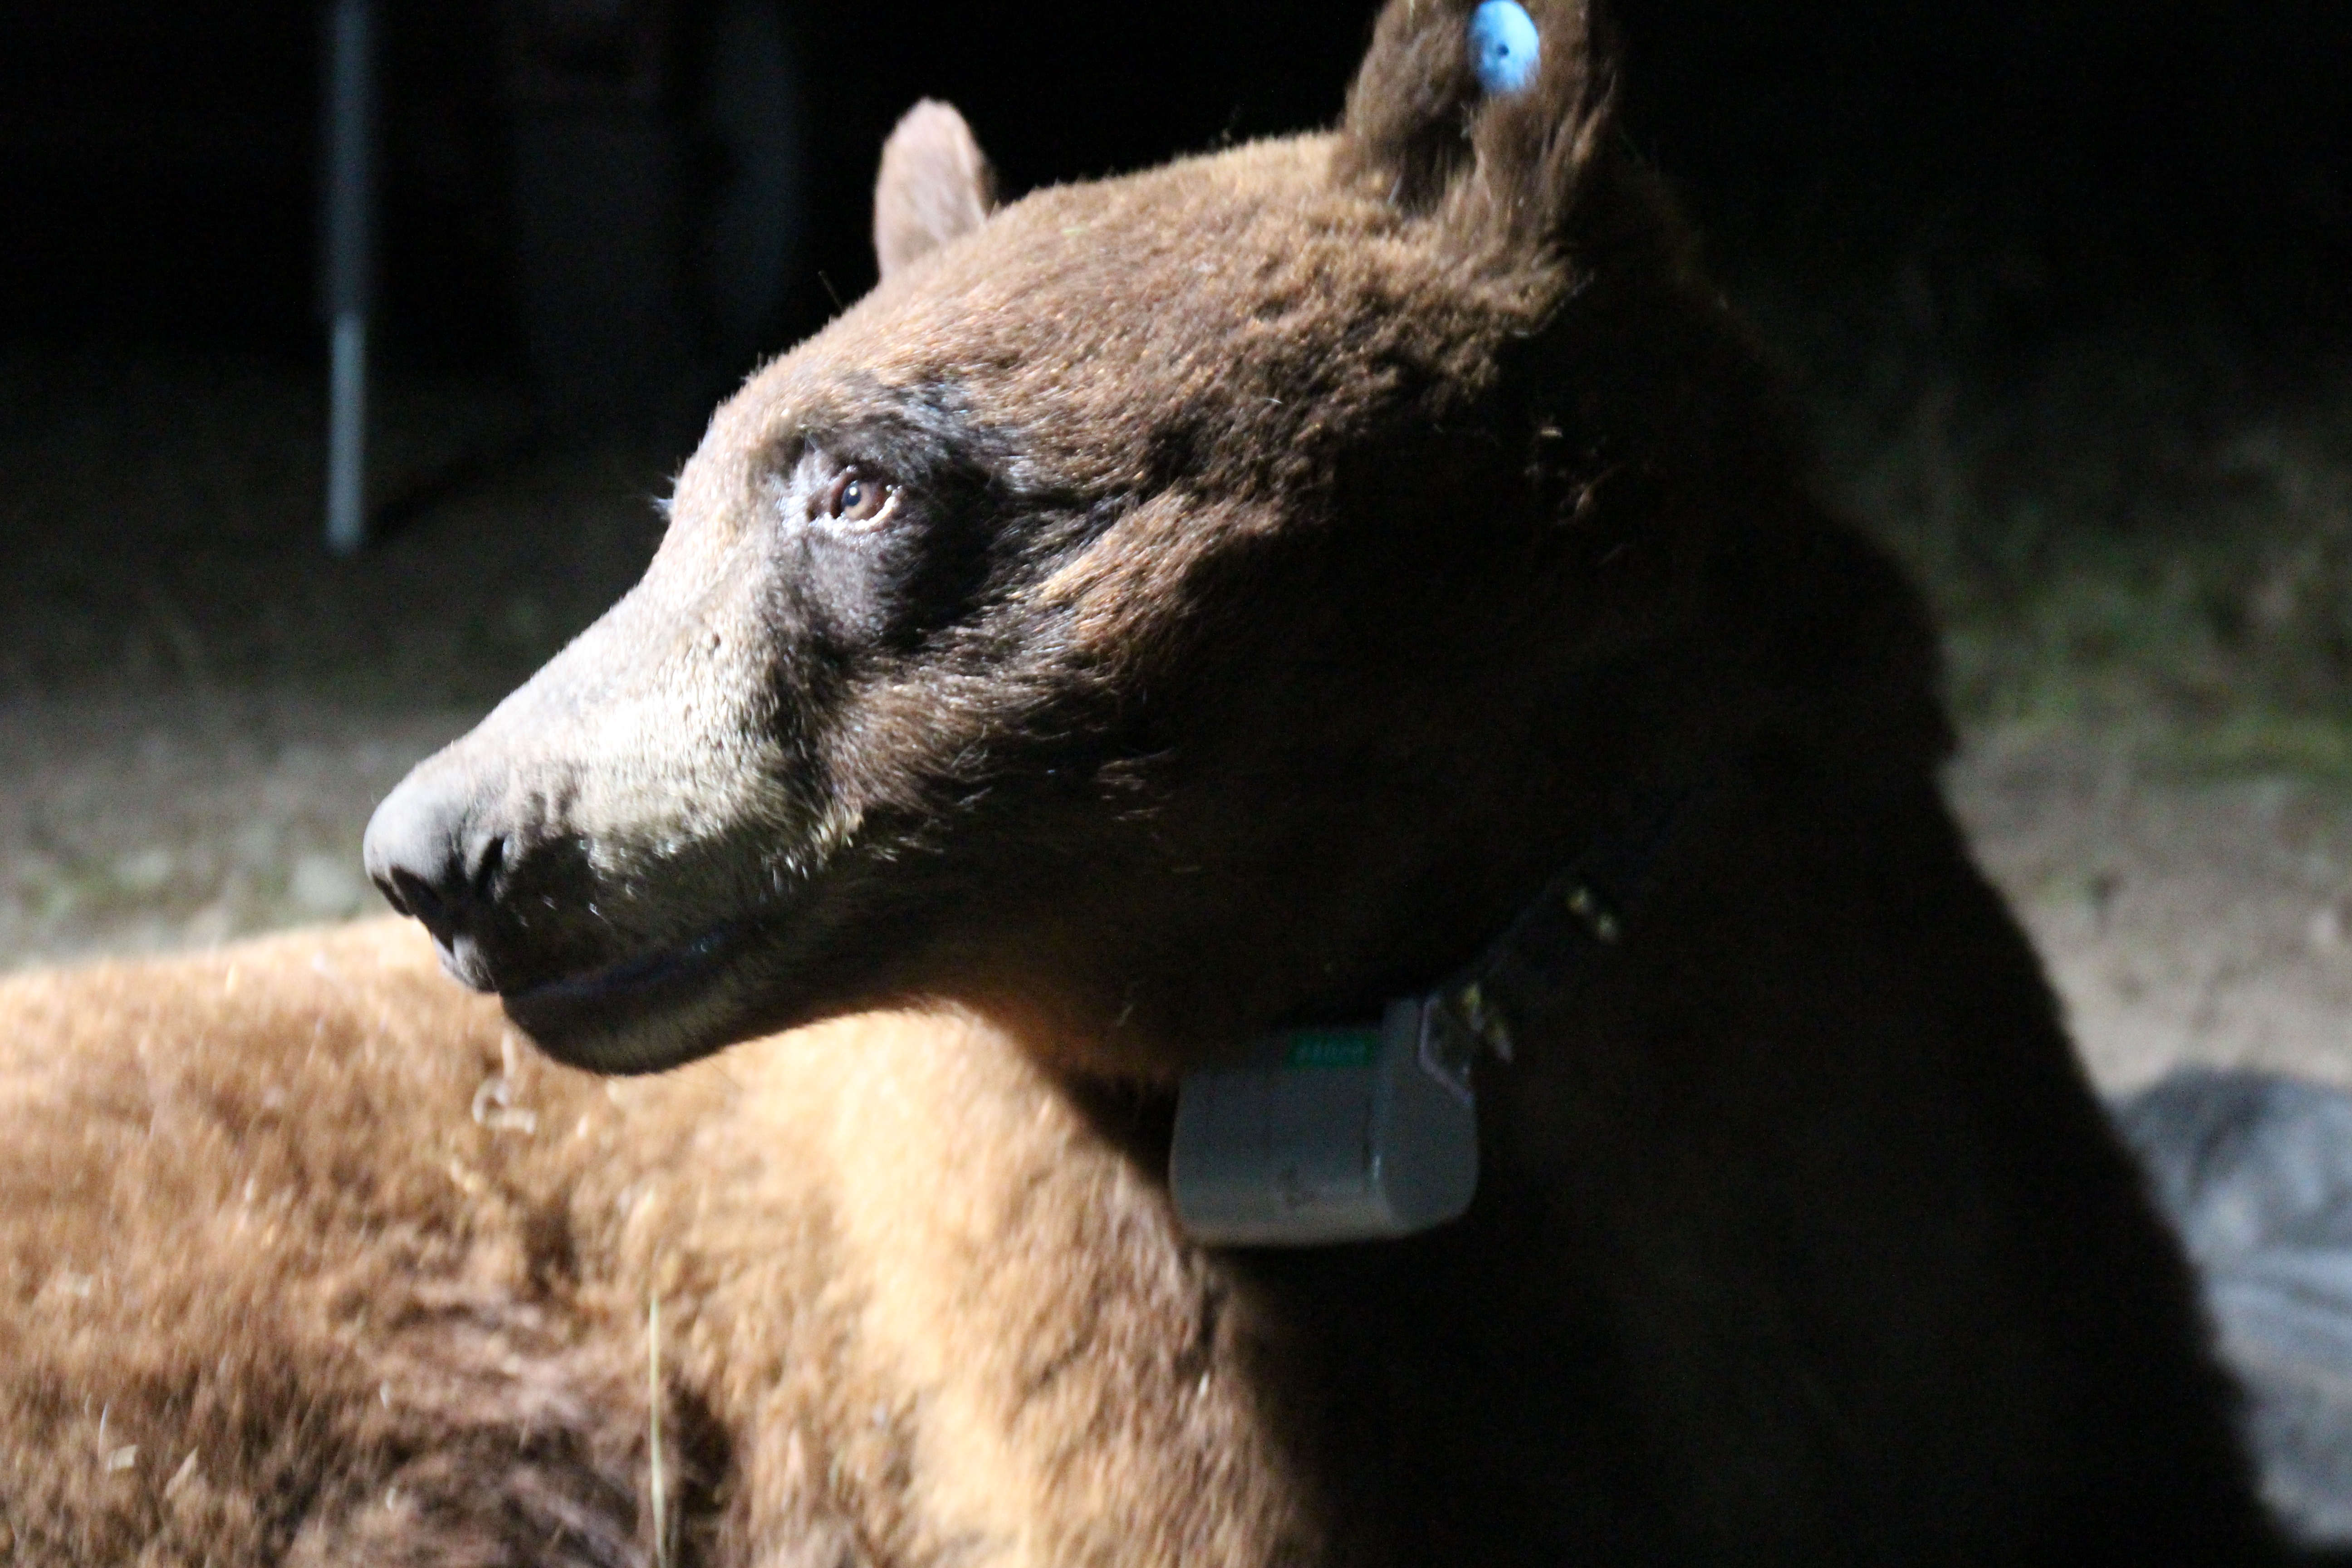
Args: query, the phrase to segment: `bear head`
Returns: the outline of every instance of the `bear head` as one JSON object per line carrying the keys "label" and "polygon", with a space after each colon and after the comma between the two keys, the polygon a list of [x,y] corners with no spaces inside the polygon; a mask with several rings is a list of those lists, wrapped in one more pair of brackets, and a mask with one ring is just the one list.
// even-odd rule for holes
{"label": "bear head", "polygon": [[[367,864],[390,900],[430,926],[454,974],[501,994],[512,1017],[558,1057],[610,1071],[658,1068],[757,1033],[881,1004],[946,1003],[999,1016],[1076,1068],[1160,1078],[1285,1022],[1362,1016],[1473,952],[1588,835],[1624,781],[1684,770],[1743,728],[1801,721],[1809,677],[1843,656],[1790,630],[1823,550],[1754,357],[1696,270],[1670,206],[1612,129],[1609,60],[1580,0],[1528,0],[1540,59],[1508,89],[1482,81],[1468,0],[1394,0],[1381,18],[1338,132],[1258,142],[994,206],[985,162],[952,110],[919,106],[887,149],[875,215],[882,281],[824,331],[759,372],[718,413],[675,486],[666,537],[641,584],[471,733],[419,766],[372,823]],[[1873,726],[1885,752],[1936,743],[1907,675]],[[1899,612],[1890,621],[1906,673],[1927,657]]]}

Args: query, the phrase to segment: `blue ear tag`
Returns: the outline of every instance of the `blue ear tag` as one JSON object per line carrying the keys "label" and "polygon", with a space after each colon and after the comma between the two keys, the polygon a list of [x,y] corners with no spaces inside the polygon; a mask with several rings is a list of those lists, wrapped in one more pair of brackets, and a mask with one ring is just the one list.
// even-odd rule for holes
{"label": "blue ear tag", "polygon": [[1528,11],[1516,0],[1484,0],[1471,16],[1468,37],[1475,74],[1486,93],[1507,96],[1521,91],[1532,82],[1540,60],[1540,37]]}

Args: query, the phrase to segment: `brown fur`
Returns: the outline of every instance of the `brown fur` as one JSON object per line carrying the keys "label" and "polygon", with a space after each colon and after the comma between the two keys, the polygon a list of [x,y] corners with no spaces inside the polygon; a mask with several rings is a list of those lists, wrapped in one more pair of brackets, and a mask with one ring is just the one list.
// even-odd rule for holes
{"label": "brown fur", "polygon": [[[644,1314],[660,1299],[682,1552],[719,1563],[2259,1563],[2273,1559],[2183,1265],[2085,1088],[2024,940],[1969,860],[1934,781],[1947,742],[1920,608],[1889,567],[1811,500],[1754,357],[1696,271],[1670,206],[1611,132],[1607,57],[1568,0],[1531,0],[1546,53],[1527,94],[1480,100],[1462,41],[1468,0],[1394,0],[1339,129],[1036,195],[901,258],[877,291],[731,399],[679,479],[668,537],[641,585],[471,735],[418,769],[370,828],[370,868],[466,979],[561,1058],[667,1076],[607,1088],[518,1052],[497,1007],[435,982],[421,942],[382,928],[8,985],[1,1235],[17,1301],[0,1383],[11,1530],[34,1559],[645,1562],[650,1528]],[[1516,1017],[1517,1060],[1480,1067],[1482,1190],[1463,1221],[1402,1243],[1254,1254],[1201,1249],[1176,1230],[1162,1181],[1175,1076],[1280,1023],[1357,1018],[1451,972],[1639,797],[1706,781],[1626,933],[1578,992]],[[977,164],[914,160],[894,186]]]}
{"label": "brown fur", "polygon": [[1309,1532],[1240,1369],[1263,1331],[1204,1261],[1176,1244],[1161,1199],[1004,1037],[971,1022],[879,1016],[772,1040],[661,1079],[608,1084],[538,1058],[490,1005],[447,984],[415,930],[390,921],[257,942],[212,957],[21,977],[0,984],[0,1098],[12,1139],[0,1172],[0,1271],[13,1305],[0,1319],[0,1488],[18,1563],[651,1563],[646,1307],[661,1300],[669,1504],[690,1563],[1234,1561]]}

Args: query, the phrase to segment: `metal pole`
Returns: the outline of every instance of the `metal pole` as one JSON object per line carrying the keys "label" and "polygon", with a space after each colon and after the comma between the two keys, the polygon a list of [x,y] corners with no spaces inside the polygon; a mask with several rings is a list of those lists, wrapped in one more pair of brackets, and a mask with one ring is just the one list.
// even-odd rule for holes
{"label": "metal pole", "polygon": [[326,539],[331,552],[349,556],[366,542],[364,467],[366,358],[373,237],[373,25],[372,0],[331,0],[329,20],[328,186],[325,233],[325,302],[331,324],[331,397]]}

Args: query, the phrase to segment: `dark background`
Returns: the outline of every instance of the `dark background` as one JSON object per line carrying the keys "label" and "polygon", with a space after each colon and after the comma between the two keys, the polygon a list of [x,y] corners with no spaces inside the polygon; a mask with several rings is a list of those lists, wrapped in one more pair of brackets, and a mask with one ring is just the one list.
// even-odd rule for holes
{"label": "dark background", "polygon": [[[1621,0],[1633,135],[1687,192],[1727,271],[1769,265],[1834,289],[1853,278],[1906,264],[1979,300],[1994,334],[2044,335],[2169,296],[2191,297],[2263,342],[2309,348],[2316,328],[2339,329],[2352,254],[2352,8],[2336,0]],[[16,342],[152,342],[312,354],[320,20],[315,6],[278,0],[88,0],[0,10],[0,333]],[[787,344],[869,283],[866,204],[877,144],[916,96],[945,96],[967,111],[1011,191],[1145,164],[1222,140],[1325,123],[1336,115],[1370,7],[1278,0],[1091,8],[898,3],[784,5],[805,97],[806,217],[799,265],[761,346]],[[454,0],[385,0],[384,343],[395,360],[526,371],[513,263],[510,101],[496,7]],[[668,72],[669,112],[692,118],[691,6]]]}

